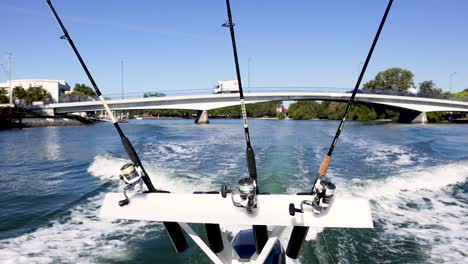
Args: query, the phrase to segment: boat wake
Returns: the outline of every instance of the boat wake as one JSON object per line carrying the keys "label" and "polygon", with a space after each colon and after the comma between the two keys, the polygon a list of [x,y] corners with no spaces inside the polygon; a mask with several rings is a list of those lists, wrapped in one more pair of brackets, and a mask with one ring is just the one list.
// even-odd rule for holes
{"label": "boat wake", "polygon": [[[336,177],[332,180],[338,184],[337,195],[356,195],[363,196],[371,200],[375,229],[377,237],[373,239],[372,243],[385,243],[384,249],[390,251],[400,251],[393,253],[403,255],[407,252],[422,250],[421,257],[428,258],[433,262],[461,263],[468,257],[465,250],[468,237],[467,217],[468,213],[468,196],[465,190],[468,177],[468,161],[461,161],[455,163],[437,166],[411,171],[406,171],[401,174],[385,178],[369,180],[356,179],[352,180]],[[404,249],[403,244],[412,248]]]}
{"label": "boat wake", "polygon": [[[359,195],[369,198],[372,202],[374,221],[376,227],[368,241],[339,241],[336,246],[339,259],[345,262],[355,253],[352,248],[380,245],[384,245],[388,254],[405,254],[401,244],[408,240],[415,241],[416,245],[432,262],[445,261],[450,263],[461,262],[466,259],[465,244],[468,239],[467,217],[468,213],[468,197],[462,186],[467,184],[468,172],[468,161],[454,163],[412,171],[407,171],[401,174],[380,179],[355,179],[351,180],[335,176],[330,178],[339,186],[336,195],[341,196]],[[62,262],[89,263],[111,261],[131,261],[131,245],[148,239],[147,233],[151,231],[151,238],[167,236],[160,224],[140,221],[108,221],[97,217],[104,193],[87,199],[44,227],[18,237],[0,241],[0,263],[47,263]],[[211,178],[195,177],[174,177],[171,172],[149,164],[145,167],[157,187],[177,192],[191,192],[201,190],[216,190],[219,186]],[[110,181],[115,182],[106,191],[120,191],[122,186],[118,179],[119,168],[126,160],[109,156],[97,156],[88,169],[89,174],[102,180],[103,184]],[[223,229],[233,233],[251,226],[222,226]],[[315,240],[322,229],[310,229],[307,240]],[[289,228],[282,236],[283,245],[287,245]],[[375,261],[383,260],[377,255]]]}

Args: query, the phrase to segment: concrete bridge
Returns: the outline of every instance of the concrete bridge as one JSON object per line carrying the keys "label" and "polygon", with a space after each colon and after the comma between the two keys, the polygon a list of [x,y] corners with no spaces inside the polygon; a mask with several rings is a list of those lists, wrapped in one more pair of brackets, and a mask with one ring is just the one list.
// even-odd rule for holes
{"label": "concrete bridge", "polygon": [[[109,107],[114,110],[161,109],[173,109],[198,110],[200,115],[207,116],[206,111],[229,106],[239,105],[239,94],[208,94],[206,95],[174,96],[113,100],[108,100]],[[468,112],[468,102],[438,99],[416,97],[370,94],[357,94],[355,100],[356,102],[389,106],[403,109],[402,114],[400,116],[402,122],[417,122],[422,123],[427,122],[426,112]],[[316,100],[325,101],[334,101],[345,102],[349,100],[351,93],[315,92],[262,92],[260,93],[245,93],[245,102],[248,104],[261,102],[276,101]],[[104,110],[100,101],[91,101],[89,102],[59,103],[41,106],[42,110],[50,114],[59,114],[77,112],[87,112]]]}

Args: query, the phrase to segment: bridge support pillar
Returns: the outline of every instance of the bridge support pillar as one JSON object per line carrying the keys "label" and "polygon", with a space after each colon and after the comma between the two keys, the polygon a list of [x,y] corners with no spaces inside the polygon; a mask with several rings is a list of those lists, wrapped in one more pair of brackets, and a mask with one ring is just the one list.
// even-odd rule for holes
{"label": "bridge support pillar", "polygon": [[197,116],[196,120],[195,118],[195,123],[200,124],[208,124],[209,122],[208,116],[208,112],[205,110],[201,111],[198,111]]}
{"label": "bridge support pillar", "polygon": [[399,115],[398,122],[401,123],[426,123],[428,122],[426,112],[422,112],[411,110],[402,110]]}

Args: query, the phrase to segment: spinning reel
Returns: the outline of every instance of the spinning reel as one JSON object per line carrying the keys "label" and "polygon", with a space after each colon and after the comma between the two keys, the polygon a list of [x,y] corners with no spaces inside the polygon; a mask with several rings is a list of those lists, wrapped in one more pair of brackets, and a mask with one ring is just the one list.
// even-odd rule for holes
{"label": "spinning reel", "polygon": [[119,206],[123,206],[128,204],[129,202],[129,197],[128,197],[126,192],[129,190],[135,189],[136,186],[139,185],[139,191],[143,192],[143,181],[141,175],[139,171],[139,167],[132,163],[127,163],[121,167],[121,174],[119,178],[124,181],[126,185],[123,190],[123,193],[125,197],[125,199],[119,201]]}
{"label": "spinning reel", "polygon": [[227,185],[223,185],[221,189],[221,196],[226,199],[227,193],[231,193],[232,202],[234,206],[239,207],[245,208],[250,215],[253,211],[253,208],[257,208],[257,185],[255,180],[250,177],[240,179],[238,182],[239,186],[238,187],[238,192],[234,193]]}
{"label": "spinning reel", "polygon": [[313,193],[311,194],[315,194],[314,200],[303,200],[300,205],[300,209],[295,207],[294,203],[289,203],[289,212],[291,216],[294,216],[296,212],[304,213],[304,205],[311,206],[314,214],[319,215],[325,212],[330,206],[333,201],[334,194],[336,187],[334,184],[328,181],[318,179],[316,184],[315,184]]}

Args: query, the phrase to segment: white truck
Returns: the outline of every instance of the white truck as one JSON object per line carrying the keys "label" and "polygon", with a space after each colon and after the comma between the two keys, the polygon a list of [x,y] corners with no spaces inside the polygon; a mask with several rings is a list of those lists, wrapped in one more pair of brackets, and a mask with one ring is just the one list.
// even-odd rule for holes
{"label": "white truck", "polygon": [[213,90],[213,94],[232,93],[238,93],[239,91],[239,85],[237,80],[229,80],[225,81],[218,81],[215,86]]}

